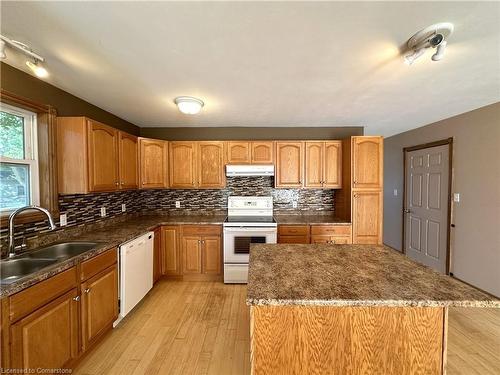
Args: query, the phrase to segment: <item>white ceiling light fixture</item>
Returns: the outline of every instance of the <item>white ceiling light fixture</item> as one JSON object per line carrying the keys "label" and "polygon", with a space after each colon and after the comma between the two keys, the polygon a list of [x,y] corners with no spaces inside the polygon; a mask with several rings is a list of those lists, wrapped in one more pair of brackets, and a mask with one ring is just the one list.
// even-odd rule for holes
{"label": "white ceiling light fixture", "polygon": [[14,40],[8,38],[0,34],[0,59],[4,60],[7,56],[5,51],[7,46],[19,51],[25,55],[27,55],[29,59],[26,61],[26,65],[32,70],[35,75],[41,78],[44,78],[48,76],[48,71],[41,65],[45,60],[43,57],[36,53],[27,45],[21,42]]}
{"label": "white ceiling light fixture", "polygon": [[181,96],[176,98],[175,98],[174,102],[178,107],[179,111],[185,114],[193,115],[199,113],[204,105],[204,102],[201,100],[193,97],[185,96]]}
{"label": "white ceiling light fixture", "polygon": [[447,43],[447,38],[453,33],[454,27],[452,23],[436,23],[416,33],[407,41],[405,52],[409,52],[403,57],[406,64],[411,65],[417,59],[424,54],[427,49],[432,48],[437,48],[431,59],[434,61],[440,61],[444,56]]}

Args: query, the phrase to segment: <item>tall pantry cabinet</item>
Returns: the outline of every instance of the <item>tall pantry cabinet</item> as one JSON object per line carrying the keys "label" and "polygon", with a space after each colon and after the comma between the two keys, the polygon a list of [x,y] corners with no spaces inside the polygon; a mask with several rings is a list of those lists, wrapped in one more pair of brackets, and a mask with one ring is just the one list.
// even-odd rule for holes
{"label": "tall pantry cabinet", "polygon": [[382,244],[383,208],[383,137],[377,136],[353,136],[343,141],[342,149],[343,153],[342,161],[343,165],[342,169],[344,185],[343,189],[337,191],[335,196],[336,204],[336,212],[340,217],[352,222],[352,230],[353,244]]}

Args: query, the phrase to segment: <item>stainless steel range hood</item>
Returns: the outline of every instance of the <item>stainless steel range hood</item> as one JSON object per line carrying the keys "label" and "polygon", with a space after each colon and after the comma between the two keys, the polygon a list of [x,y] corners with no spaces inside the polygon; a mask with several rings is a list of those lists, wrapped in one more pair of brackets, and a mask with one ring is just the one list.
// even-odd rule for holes
{"label": "stainless steel range hood", "polygon": [[226,176],[274,176],[274,165],[226,165]]}

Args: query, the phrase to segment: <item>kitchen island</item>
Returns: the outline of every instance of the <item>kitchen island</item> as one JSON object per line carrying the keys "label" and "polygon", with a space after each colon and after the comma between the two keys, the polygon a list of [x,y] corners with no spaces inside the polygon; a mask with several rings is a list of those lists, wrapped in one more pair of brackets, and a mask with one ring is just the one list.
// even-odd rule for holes
{"label": "kitchen island", "polygon": [[385,246],[361,245],[265,245],[252,245],[250,256],[247,303],[250,307],[251,321],[251,358],[252,374],[444,374],[446,365],[447,307],[500,307],[500,301],[489,295],[448,276],[444,276],[420,264]]}

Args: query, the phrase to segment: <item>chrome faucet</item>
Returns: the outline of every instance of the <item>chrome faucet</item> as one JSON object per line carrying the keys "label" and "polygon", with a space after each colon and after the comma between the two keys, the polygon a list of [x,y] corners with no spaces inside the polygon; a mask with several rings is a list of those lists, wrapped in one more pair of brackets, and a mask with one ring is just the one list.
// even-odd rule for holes
{"label": "chrome faucet", "polygon": [[47,216],[49,222],[49,226],[51,230],[55,230],[56,226],[52,217],[49,211],[44,208],[34,205],[26,206],[17,209],[10,214],[9,219],[9,257],[14,257],[16,254],[16,250],[14,238],[14,220],[17,215],[22,212],[28,210],[35,210],[39,211],[43,213]]}

